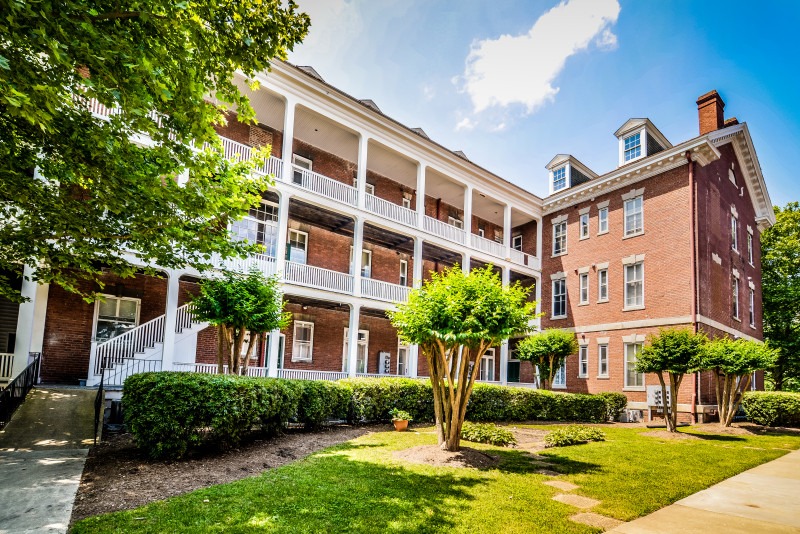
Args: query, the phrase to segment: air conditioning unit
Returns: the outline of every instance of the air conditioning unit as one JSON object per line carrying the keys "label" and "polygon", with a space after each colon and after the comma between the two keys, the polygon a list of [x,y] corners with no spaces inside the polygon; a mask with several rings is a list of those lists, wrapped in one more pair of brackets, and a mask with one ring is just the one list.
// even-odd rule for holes
{"label": "air conditioning unit", "polygon": [[632,423],[637,423],[643,421],[643,415],[641,410],[625,410],[625,422]]}

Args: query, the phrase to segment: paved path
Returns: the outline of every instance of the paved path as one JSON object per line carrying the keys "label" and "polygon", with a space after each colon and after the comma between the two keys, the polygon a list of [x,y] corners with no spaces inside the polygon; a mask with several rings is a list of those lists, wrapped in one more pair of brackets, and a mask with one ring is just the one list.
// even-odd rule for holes
{"label": "paved path", "polygon": [[93,440],[94,399],[96,391],[85,389],[55,388],[36,388],[30,392],[26,400],[0,434],[0,481],[0,534],[35,533],[66,533],[89,446]]}
{"label": "paved path", "polygon": [[734,534],[767,533],[800,533],[800,451],[794,451],[778,459],[761,465],[735,476],[659,510],[649,515],[621,525],[608,532],[623,534],[655,534],[679,532],[688,534],[697,533],[707,534],[718,533]]}

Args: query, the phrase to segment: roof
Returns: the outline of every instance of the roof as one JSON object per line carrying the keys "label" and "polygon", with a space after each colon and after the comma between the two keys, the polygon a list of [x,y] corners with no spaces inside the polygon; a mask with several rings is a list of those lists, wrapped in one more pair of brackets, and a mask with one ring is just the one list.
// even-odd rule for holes
{"label": "roof", "polygon": [[613,134],[618,138],[620,138],[631,132],[645,127],[648,133],[652,135],[664,149],[670,148],[673,146],[669,141],[648,118],[630,118]]}

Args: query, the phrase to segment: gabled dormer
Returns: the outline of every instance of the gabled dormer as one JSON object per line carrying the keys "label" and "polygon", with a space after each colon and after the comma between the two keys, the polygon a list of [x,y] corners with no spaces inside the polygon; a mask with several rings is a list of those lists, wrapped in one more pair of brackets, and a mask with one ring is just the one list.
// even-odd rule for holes
{"label": "gabled dormer", "polygon": [[573,156],[568,154],[558,154],[545,166],[549,171],[549,188],[550,194],[556,193],[560,191],[586,182],[599,176],[592,171]]}
{"label": "gabled dormer", "polygon": [[619,141],[619,166],[647,157],[672,147],[672,145],[648,118],[631,118],[614,133]]}

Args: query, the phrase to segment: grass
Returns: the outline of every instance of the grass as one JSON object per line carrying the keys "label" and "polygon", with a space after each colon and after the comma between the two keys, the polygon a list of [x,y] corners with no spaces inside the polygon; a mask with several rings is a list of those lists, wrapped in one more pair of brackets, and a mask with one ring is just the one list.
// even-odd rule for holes
{"label": "grass", "polygon": [[[560,491],[541,483],[550,478],[534,473],[538,469],[524,452],[470,443],[465,445],[499,454],[502,460],[498,468],[482,470],[449,468],[401,463],[390,452],[435,442],[435,436],[421,429],[407,433],[386,432],[372,433],[256,477],[204,489],[132,510],[89,518],[74,525],[73,534],[95,533],[216,532],[235,533],[390,532],[549,533],[554,532],[581,533],[598,531],[567,520],[577,509],[550,499]],[[740,472],[785,454],[787,450],[800,448],[800,437],[779,435],[714,436],[688,430],[702,439],[676,440],[642,435],[644,428],[606,427],[607,441],[544,451],[564,479],[581,486],[577,493],[603,501],[593,510],[625,521],[643,515]]]}

